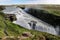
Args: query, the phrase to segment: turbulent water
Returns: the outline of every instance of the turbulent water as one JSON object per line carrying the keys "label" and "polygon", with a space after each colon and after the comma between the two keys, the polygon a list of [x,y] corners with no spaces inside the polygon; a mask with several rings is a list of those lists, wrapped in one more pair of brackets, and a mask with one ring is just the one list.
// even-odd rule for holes
{"label": "turbulent water", "polygon": [[17,19],[16,21],[13,21],[13,23],[17,24],[23,27],[28,29],[32,29],[40,31],[45,32],[56,35],[58,34],[53,26],[48,24],[44,22],[39,19],[38,19],[31,15],[27,13],[23,10],[20,8],[18,8],[15,6],[11,7],[6,7],[6,9],[2,11],[7,14],[15,14]]}

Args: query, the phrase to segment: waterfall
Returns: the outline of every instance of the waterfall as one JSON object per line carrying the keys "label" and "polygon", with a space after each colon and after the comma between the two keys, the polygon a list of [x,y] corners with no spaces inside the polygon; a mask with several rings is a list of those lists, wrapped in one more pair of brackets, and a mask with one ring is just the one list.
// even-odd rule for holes
{"label": "waterfall", "polygon": [[59,36],[60,34],[60,26],[58,24],[55,29],[58,34]]}
{"label": "waterfall", "polygon": [[[10,14],[15,14],[17,19],[16,21],[13,21],[13,23],[20,25],[21,26],[28,29],[33,29],[33,23],[31,21],[34,21],[37,22],[34,27],[35,27],[35,30],[42,31],[42,32],[46,32],[51,34],[57,35],[58,33],[56,32],[55,28],[52,25],[50,25],[48,23],[43,22],[43,21],[37,18],[34,17],[35,17],[27,13],[23,10],[21,8],[13,7],[12,8],[10,7],[9,8],[6,7],[6,9],[5,10],[3,10],[3,12],[9,14],[10,13]],[[9,10],[10,12],[6,11]],[[11,10],[8,9],[10,8]],[[12,9],[14,9],[13,11]],[[12,10],[12,11],[11,10]],[[31,23],[30,22],[31,22]],[[29,23],[30,23],[30,24]]]}

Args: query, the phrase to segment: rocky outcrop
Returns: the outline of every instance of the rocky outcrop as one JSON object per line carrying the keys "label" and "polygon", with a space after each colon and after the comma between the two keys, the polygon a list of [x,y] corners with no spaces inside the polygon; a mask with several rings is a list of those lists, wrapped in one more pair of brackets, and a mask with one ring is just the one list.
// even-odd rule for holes
{"label": "rocky outcrop", "polygon": [[59,25],[60,25],[60,16],[52,15],[54,14],[47,12],[49,11],[37,9],[29,8],[31,9],[27,8],[29,9],[25,10],[26,12],[36,17],[45,22],[54,26]]}
{"label": "rocky outcrop", "polygon": [[6,19],[11,21],[12,22],[16,20],[16,18],[15,14],[5,14],[5,17]]}

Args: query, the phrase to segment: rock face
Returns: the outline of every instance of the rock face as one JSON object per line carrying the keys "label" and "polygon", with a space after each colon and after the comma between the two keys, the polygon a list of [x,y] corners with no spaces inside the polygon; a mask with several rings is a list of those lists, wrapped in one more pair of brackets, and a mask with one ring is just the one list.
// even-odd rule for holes
{"label": "rock face", "polygon": [[43,36],[39,36],[38,35],[37,40],[45,40],[47,39]]}
{"label": "rock face", "polygon": [[[42,20],[54,26],[59,25],[60,25],[60,21],[58,20],[60,20],[60,16],[53,15],[53,14],[48,12],[48,11],[40,9],[28,8],[27,8],[23,10],[27,11],[26,12]],[[56,12],[56,11],[55,10],[55,12]],[[58,12],[57,11],[57,13],[58,13]]]}
{"label": "rock face", "polygon": [[34,25],[34,29],[40,31],[50,33],[56,35],[57,35],[57,34],[53,26],[44,22],[41,20],[40,19],[36,18],[33,16],[27,13],[23,10],[20,8],[18,8],[15,6],[11,7],[6,7],[6,9],[2,11],[7,14],[15,14],[17,19],[16,21],[13,21],[13,23],[17,24],[25,28],[29,29],[33,29],[33,24],[30,26],[28,23],[32,21],[36,21],[37,22],[35,26]]}
{"label": "rock face", "polygon": [[[34,35],[34,36],[29,32],[23,32],[21,36],[16,37],[12,36],[6,36],[1,39],[2,40],[30,40],[31,39],[32,40],[46,40],[45,36],[41,35]],[[29,39],[29,38],[30,38],[30,39]]]}
{"label": "rock face", "polygon": [[[18,37],[11,36],[9,37],[10,36],[6,36],[0,40],[30,40],[28,38],[30,37],[24,37],[22,36],[18,38]],[[29,38],[32,40],[45,40],[47,39],[43,36],[40,36],[36,37],[31,38],[33,39]]]}
{"label": "rock face", "polygon": [[8,36],[6,36],[1,39],[3,40],[15,40],[14,36],[9,36],[11,37]]}
{"label": "rock face", "polygon": [[0,6],[0,11],[4,10],[6,8],[4,6]]}
{"label": "rock face", "polygon": [[53,15],[53,13],[60,13],[57,11],[51,13],[45,10],[38,9],[32,8],[25,8],[24,10],[28,13],[34,16],[47,23],[51,25],[53,25],[53,26],[58,34],[59,36],[60,34],[60,16]]}
{"label": "rock face", "polygon": [[22,36],[27,37],[32,37],[33,35],[29,32],[24,32],[22,35]]}
{"label": "rock face", "polygon": [[5,19],[10,20],[12,22],[16,20],[16,18],[15,14],[6,14],[5,17]]}

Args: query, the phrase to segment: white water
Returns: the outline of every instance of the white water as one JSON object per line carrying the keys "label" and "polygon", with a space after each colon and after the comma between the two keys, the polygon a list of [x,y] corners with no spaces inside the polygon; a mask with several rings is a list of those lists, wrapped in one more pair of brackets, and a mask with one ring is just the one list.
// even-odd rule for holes
{"label": "white water", "polygon": [[44,22],[39,19],[38,19],[27,13],[20,8],[12,7],[6,7],[6,9],[2,11],[7,14],[15,14],[17,19],[17,20],[12,23],[14,23],[19,25],[23,27],[28,29],[32,29],[32,25],[31,27],[28,23],[31,21],[36,21],[37,22],[35,27],[35,31],[36,30],[49,33],[52,34],[57,35],[57,32],[56,32],[54,27],[53,26],[48,24]]}

